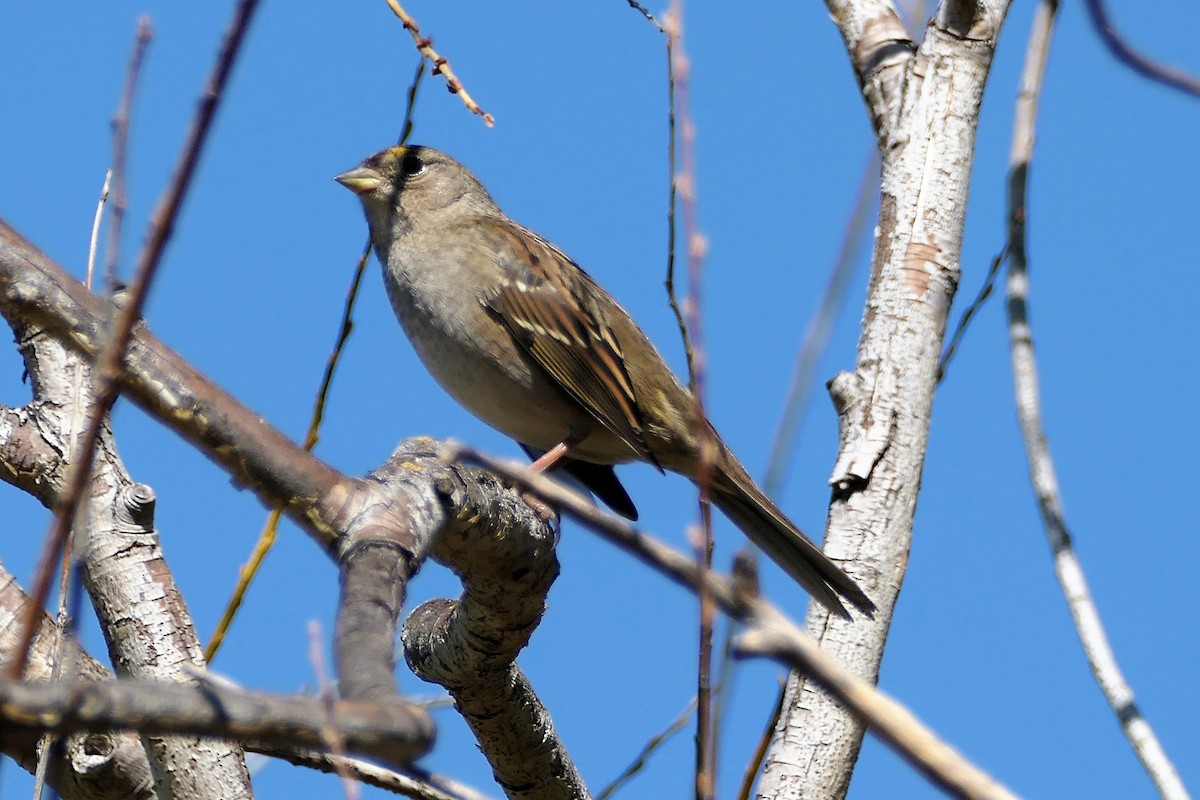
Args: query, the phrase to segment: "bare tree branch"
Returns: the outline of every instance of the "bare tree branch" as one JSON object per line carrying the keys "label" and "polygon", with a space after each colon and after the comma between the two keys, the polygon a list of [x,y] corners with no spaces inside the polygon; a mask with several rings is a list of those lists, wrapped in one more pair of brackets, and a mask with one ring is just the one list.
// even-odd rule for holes
{"label": "bare tree branch", "polygon": [[133,729],[145,734],[184,734],[255,740],[275,750],[298,746],[325,751],[324,730],[332,721],[347,750],[395,765],[406,765],[424,753],[432,741],[432,723],[423,711],[414,707],[337,700],[327,707],[323,699],[253,693],[207,681],[196,687],[155,681],[123,679],[114,681],[90,682],[32,683],[0,680],[0,723],[12,730],[51,731],[58,734],[115,729]]}
{"label": "bare tree branch", "polygon": [[481,117],[488,127],[492,127],[495,121],[492,115],[484,111],[466,90],[450,66],[448,60],[433,49],[431,38],[422,36],[418,24],[404,9],[397,0],[386,0],[396,17],[401,20],[403,26],[411,35],[420,54],[431,63],[433,75],[442,74],[446,79],[449,92],[458,95],[468,110]]}
{"label": "bare tree branch", "polygon": [[[310,456],[218,389],[142,329],[137,330],[132,342],[124,384],[132,397],[229,468],[236,477],[254,485],[266,502],[286,502],[290,513],[337,558],[342,568],[343,595],[336,634],[339,676],[344,694],[355,699],[388,700],[397,696],[389,649],[408,579],[444,528],[451,530],[476,516],[473,511],[456,520],[447,512],[463,510],[452,470],[414,470],[412,455],[402,448],[389,464],[363,481],[345,478]],[[7,227],[0,226],[0,286],[10,290],[0,293],[0,311],[11,316],[31,315],[43,319],[84,352],[94,352],[100,326],[97,301]],[[481,494],[481,503],[514,502],[494,480]],[[513,520],[490,509],[482,516]],[[530,509],[518,502],[520,512],[533,519]],[[509,633],[520,632],[520,627],[509,625]]]}
{"label": "bare tree branch", "polygon": [[908,711],[822,651],[821,647],[771,604],[757,594],[755,586],[700,568],[695,560],[638,531],[630,522],[597,509],[592,503],[548,477],[513,463],[492,458],[470,449],[459,446],[448,448],[446,455],[481,464],[531,490],[677,584],[697,593],[706,590],[725,613],[747,625],[739,643],[742,653],[767,656],[815,681],[834,700],[867,725],[934,783],[958,797],[1012,800],[1011,793],[944,743]]}
{"label": "bare tree branch", "polygon": [[259,753],[322,772],[345,774],[359,782],[419,800],[490,800],[487,796],[473,788],[454,780],[412,767],[397,770],[389,769],[359,759],[338,757],[324,753],[294,749],[281,750],[258,746],[254,743],[247,743],[247,750]]}
{"label": "bare tree branch", "polygon": [[[108,231],[109,239],[105,263],[106,293],[110,294],[115,291],[120,244],[127,203],[126,189],[127,171],[126,167],[129,126],[136,88],[144,56],[153,34],[148,16],[141,16],[138,21],[134,45],[126,72],[126,79],[118,109],[112,121],[113,135],[113,151],[111,167],[113,178],[111,211]],[[89,280],[89,289],[93,286]]]}
{"label": "bare tree branch", "polygon": [[[101,429],[89,481],[87,498],[75,520],[76,537],[72,548],[82,567],[85,582],[117,668],[125,674],[165,680],[192,681],[183,670],[203,664],[187,608],[163,557],[153,522],[153,492],[132,480],[121,462],[107,424]],[[55,505],[67,481],[69,466],[66,458],[75,444],[78,422],[86,416],[88,395],[79,388],[91,385],[91,369],[78,352],[70,350],[36,326],[13,317],[12,321],[36,398],[25,411],[40,442],[41,461],[30,467],[32,482],[42,488],[38,495],[49,505]],[[250,782],[239,747],[231,743],[150,737],[153,772],[166,792],[179,797],[220,795],[229,797],[246,796]],[[74,651],[69,650],[54,662],[54,675],[75,676]],[[43,627],[41,607],[35,600],[21,605],[28,618],[37,620],[33,636]],[[20,650],[17,644],[7,665],[13,670]]]}
{"label": "bare tree branch", "polygon": [[546,595],[559,572],[554,550],[557,532],[545,524],[516,493],[492,491],[504,485],[491,473],[446,466],[443,449],[430,440],[416,440],[391,460],[401,474],[431,471],[448,508],[458,509],[433,546],[432,556],[460,576],[465,590],[459,600],[432,600],[418,607],[405,622],[401,638],[406,661],[417,676],[447,688],[509,797],[570,799],[588,797],[587,789],[554,728],[549,715],[515,661],[544,613]]}
{"label": "bare tree branch", "polygon": [[1182,800],[1190,795],[1150,724],[1137,707],[1133,693],[1116,660],[1066,524],[1057,477],[1042,420],[1037,370],[1028,305],[1027,199],[1029,170],[1034,148],[1037,113],[1046,62],[1057,12],[1057,0],[1044,0],[1039,4],[1028,44],[1015,117],[1008,184],[1009,270],[1007,283],[1009,328],[1015,398],[1032,482],[1059,581],[1092,672],[1132,748],[1163,798]]}
{"label": "bare tree branch", "polygon": [[685,727],[695,707],[694,698],[663,730],[650,737],[650,738],[628,766],[612,781],[596,795],[596,800],[607,800],[640,772],[645,766],[653,753]]}
{"label": "bare tree branch", "polygon": [[[839,417],[839,453],[830,478],[833,494],[826,526],[825,552],[845,567],[880,607],[874,620],[844,621],[810,605],[805,628],[825,651],[868,682],[876,682],[888,629],[907,563],[921,473],[927,447],[937,367],[949,310],[960,279],[961,246],[978,112],[1000,29],[1009,4],[1005,1],[943,3],[915,50],[890,4],[830,0],[829,5],[862,86],[882,156],[880,209],[872,268],[855,371],[837,376],[829,386]],[[865,731],[861,722],[825,693],[811,691],[813,676],[799,673],[789,678],[789,693],[758,791],[761,798],[844,797]]]}
{"label": "bare tree branch", "polygon": [[[156,796],[151,768],[141,741],[133,733],[78,734],[68,737],[51,750],[47,773],[48,782],[64,800],[153,800]],[[60,643],[64,637],[59,627],[43,612],[23,677],[27,681],[49,681],[59,652],[67,651],[75,679],[102,680],[111,678],[111,673],[81,649],[72,638]],[[19,645],[22,620],[27,618],[32,601],[19,587],[15,578],[0,565],[0,667],[10,663]],[[0,751],[32,773],[39,759],[37,731],[0,726]]]}
{"label": "bare tree branch", "polygon": [[[39,570],[32,592],[39,608],[44,605],[48,596],[54,564],[59,560],[72,518],[88,481],[94,451],[105,419],[117,395],[121,372],[120,365],[143,307],[175,219],[186,193],[227,79],[258,0],[243,0],[236,11],[181,155],[175,174],[164,197],[151,217],[151,232],[138,261],[128,297],[115,313],[96,358],[93,373],[93,401],[82,436],[74,446],[70,472],[64,492],[60,498],[39,564]],[[10,674],[16,677],[21,672],[23,656],[18,655]],[[36,621],[30,618],[27,636],[32,637]]]}
{"label": "bare tree branch", "polygon": [[[114,663],[123,674],[147,678],[192,682],[186,670],[203,664],[190,615],[163,557],[154,523],[154,496],[150,487],[134,483],[121,462],[110,431],[102,427],[89,482],[88,497],[76,519],[75,551]],[[23,351],[41,414],[53,414],[39,429],[56,455],[40,463],[41,480],[57,494],[66,483],[67,463],[58,453],[70,453],[75,442],[76,422],[86,416],[88,397],[78,387],[91,385],[91,369],[80,356],[43,332],[14,320],[14,331],[30,343]],[[239,747],[231,743],[150,736],[152,767],[161,790],[173,796],[246,796],[250,782]],[[75,667],[64,664],[63,675],[72,675]]]}
{"label": "bare tree branch", "polygon": [[[671,134],[678,133],[679,168],[672,175],[670,202],[673,210],[677,193],[687,257],[687,292],[683,300],[681,330],[688,359],[690,388],[702,418],[705,413],[707,362],[703,319],[704,265],[708,244],[699,224],[698,207],[698,174],[695,164],[695,119],[691,109],[690,91],[691,69],[684,38],[684,0],[671,0],[664,22],[670,58],[668,81],[673,90],[669,110]],[[709,800],[714,796],[716,780],[716,737],[713,727],[712,646],[715,609],[712,600],[701,591],[699,598],[696,691],[696,728],[694,758],[694,795],[697,800]],[[698,489],[698,524],[692,533],[698,563],[707,569],[711,568],[714,547],[710,495],[713,465],[717,456],[717,443],[708,426],[701,425],[697,473],[691,476]],[[674,301],[674,237],[673,233],[668,254],[668,293]],[[673,169],[675,165],[674,140],[670,155]]]}
{"label": "bare tree branch", "polygon": [[778,426],[772,440],[772,447],[763,483],[764,490],[770,496],[776,496],[784,484],[791,455],[795,452],[800,426],[813,386],[813,377],[819,360],[826,349],[836,317],[841,308],[865,243],[872,209],[877,198],[875,190],[880,169],[878,152],[873,150],[864,159],[863,170],[858,189],[830,274],[815,314],[806,327],[797,356],[791,383]]}
{"label": "bare tree branch", "polygon": [[889,0],[827,0],[826,4],[841,35],[868,108],[868,112],[882,152],[890,147],[889,138],[895,134],[893,116],[897,111],[903,73],[909,68],[915,46],[896,9]]}
{"label": "bare tree branch", "polygon": [[1085,0],[1084,4],[1088,11],[1091,20],[1102,40],[1116,58],[1135,72],[1149,79],[1200,99],[1200,79],[1183,71],[1155,61],[1139,53],[1125,41],[1110,18],[1102,0]]}
{"label": "bare tree branch", "polygon": [[[335,720],[349,721],[358,732],[351,734],[352,741],[363,744],[362,753],[384,757],[404,774],[342,758],[342,767],[355,778],[416,797],[479,799],[478,792],[407,765],[428,746],[432,724],[425,712],[410,705],[381,707],[360,703],[335,704]],[[51,759],[51,781],[60,795],[70,800],[151,800],[155,796],[149,765],[137,734],[88,733],[68,736],[63,752]],[[247,749],[325,771],[333,771],[338,758],[327,753],[302,749],[302,740],[317,741],[330,719],[325,705],[310,698],[282,698],[284,704],[276,706],[274,696],[228,688],[237,703],[248,709],[245,724],[259,727],[262,736],[246,743]],[[0,724],[0,750],[30,770],[36,758],[37,732],[56,703],[77,704],[82,696],[77,692],[63,700],[66,683],[52,687],[49,706],[37,701],[26,716],[38,716],[32,726]],[[161,684],[148,682],[114,682],[112,674],[68,638],[66,642],[76,674],[90,681],[103,681],[102,696],[129,690],[136,694],[149,686],[151,697],[135,696],[132,708],[154,707]],[[31,600],[0,565],[0,666],[10,661],[18,643],[18,624]],[[44,613],[25,675],[27,681],[48,681],[51,669],[51,659],[63,637],[58,626]],[[182,687],[176,698],[193,724],[206,715],[223,709],[209,687],[220,693],[223,685],[214,679],[203,679],[196,686]],[[260,707],[268,716],[285,720],[284,728],[261,727],[267,721],[257,717]],[[285,726],[299,724],[307,730],[298,740]],[[152,724],[169,725],[171,720],[165,717]],[[0,717],[9,712],[0,702]],[[85,714],[96,713],[94,709],[84,709]]]}
{"label": "bare tree branch", "polygon": [[[255,491],[267,503],[284,501],[287,512],[325,547],[332,547],[346,498],[354,493],[354,484],[270,426],[261,417],[229,396],[141,326],[133,332],[122,388],[129,397],[226,468],[236,482]],[[0,219],[0,310],[10,321],[15,318],[43,325],[49,332],[94,359],[104,340],[108,307]]]}

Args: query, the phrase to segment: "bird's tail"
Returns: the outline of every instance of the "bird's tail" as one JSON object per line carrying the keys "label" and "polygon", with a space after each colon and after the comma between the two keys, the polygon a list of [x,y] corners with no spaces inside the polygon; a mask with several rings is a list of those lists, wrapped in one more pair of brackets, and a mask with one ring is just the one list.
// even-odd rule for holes
{"label": "bird's tail", "polygon": [[871,617],[876,606],[851,578],[832,561],[787,518],[762,491],[732,454],[723,445],[714,468],[710,488],[712,502],[736,524],[747,537],[792,577],[813,597],[833,612],[849,618],[842,599]]}

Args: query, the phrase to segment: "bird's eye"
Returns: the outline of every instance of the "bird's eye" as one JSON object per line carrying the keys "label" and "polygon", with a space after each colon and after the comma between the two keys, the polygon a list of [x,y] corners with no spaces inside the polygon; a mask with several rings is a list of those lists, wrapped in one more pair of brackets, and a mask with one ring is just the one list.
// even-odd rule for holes
{"label": "bird's eye", "polygon": [[423,171],[425,165],[421,158],[415,155],[410,154],[405,155],[401,163],[401,169],[404,175],[411,177],[416,175]]}

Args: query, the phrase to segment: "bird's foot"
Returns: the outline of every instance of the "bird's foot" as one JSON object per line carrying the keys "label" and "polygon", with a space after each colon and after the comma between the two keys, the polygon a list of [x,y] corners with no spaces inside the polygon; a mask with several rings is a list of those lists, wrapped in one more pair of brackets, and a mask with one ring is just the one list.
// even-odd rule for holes
{"label": "bird's foot", "polygon": [[521,492],[521,496],[524,501],[544,523],[555,525],[558,519],[558,511],[553,507],[541,499],[530,492]]}

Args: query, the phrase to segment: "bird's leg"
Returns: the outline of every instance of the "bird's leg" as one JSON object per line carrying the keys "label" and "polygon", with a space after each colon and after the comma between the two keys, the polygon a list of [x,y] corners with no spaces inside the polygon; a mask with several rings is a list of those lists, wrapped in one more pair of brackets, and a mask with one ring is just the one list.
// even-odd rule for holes
{"label": "bird's leg", "polygon": [[586,437],[572,433],[563,440],[548,450],[530,465],[529,470],[535,472],[548,472],[552,469],[576,446]]}
{"label": "bird's leg", "polygon": [[[586,432],[578,432],[573,430],[563,440],[548,450],[530,465],[529,470],[533,472],[545,473],[555,468],[566,456],[570,451],[586,438]],[[527,491],[522,493],[522,498],[544,522],[550,522],[557,518],[557,510],[553,508],[531,493]]]}

